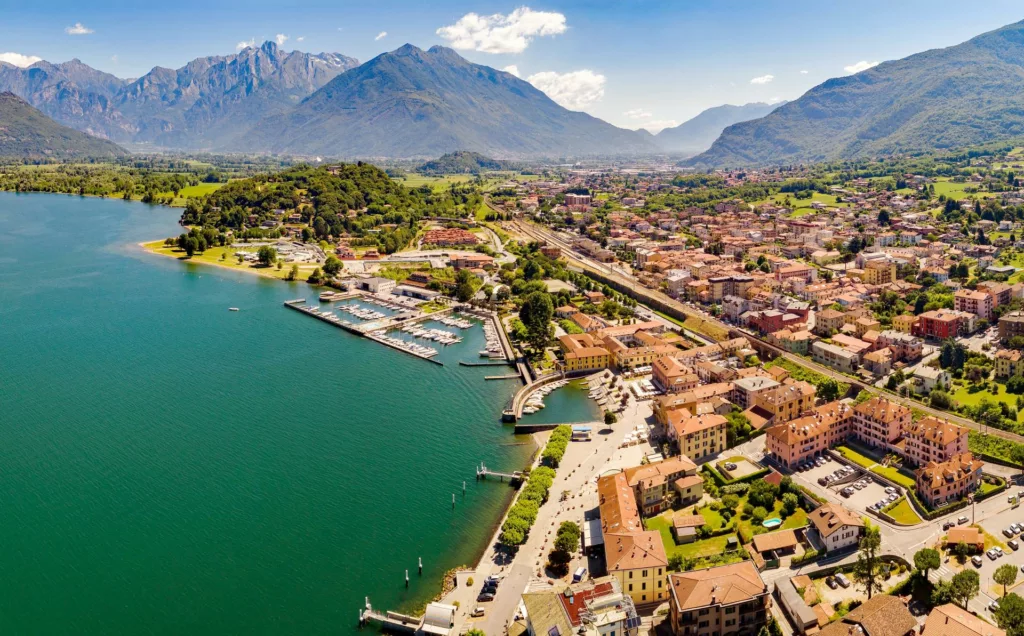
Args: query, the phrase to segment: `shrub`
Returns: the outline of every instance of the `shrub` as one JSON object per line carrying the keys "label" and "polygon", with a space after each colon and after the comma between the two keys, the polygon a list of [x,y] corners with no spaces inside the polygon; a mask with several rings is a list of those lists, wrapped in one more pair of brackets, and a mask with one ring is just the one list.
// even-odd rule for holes
{"label": "shrub", "polygon": [[730,494],[737,495],[741,496],[747,492],[749,488],[749,483],[736,483],[725,486],[721,488],[721,492],[725,494]]}

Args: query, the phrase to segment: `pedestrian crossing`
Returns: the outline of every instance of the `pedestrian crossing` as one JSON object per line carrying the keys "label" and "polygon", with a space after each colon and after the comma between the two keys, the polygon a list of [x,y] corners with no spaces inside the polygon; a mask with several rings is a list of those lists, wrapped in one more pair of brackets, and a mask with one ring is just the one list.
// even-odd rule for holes
{"label": "pedestrian crossing", "polygon": [[938,580],[947,580],[951,579],[954,573],[945,563],[935,570]]}

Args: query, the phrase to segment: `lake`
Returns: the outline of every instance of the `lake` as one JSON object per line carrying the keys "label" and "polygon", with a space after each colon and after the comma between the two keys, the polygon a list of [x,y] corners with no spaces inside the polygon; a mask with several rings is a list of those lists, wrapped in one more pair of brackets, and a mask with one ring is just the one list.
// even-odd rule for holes
{"label": "lake", "polygon": [[[144,253],[136,243],[178,234],[178,211],[139,203],[55,195],[0,193],[0,511],[0,629],[3,633],[332,634],[356,632],[357,613],[367,595],[376,608],[413,609],[437,593],[444,570],[477,560],[513,492],[507,485],[474,482],[474,468],[480,461],[497,470],[521,469],[535,450],[529,438],[516,438],[499,413],[518,382],[483,380],[501,369],[460,367],[458,359],[475,360],[485,338],[479,325],[462,333],[466,341],[440,352],[441,367],[350,334],[281,306],[289,298],[316,299],[317,289]],[[560,397],[543,415],[577,422],[597,416],[593,406]],[[416,576],[417,557],[424,559],[424,576]]]}

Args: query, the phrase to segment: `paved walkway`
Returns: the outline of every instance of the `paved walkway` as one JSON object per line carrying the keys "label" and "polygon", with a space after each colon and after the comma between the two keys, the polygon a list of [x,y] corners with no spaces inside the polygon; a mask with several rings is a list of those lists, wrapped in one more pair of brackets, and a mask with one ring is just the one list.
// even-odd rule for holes
{"label": "paved walkway", "polygon": [[[596,484],[598,475],[609,469],[637,465],[645,454],[654,451],[648,444],[619,448],[625,434],[638,424],[651,418],[651,402],[637,403],[633,400],[610,431],[602,424],[594,427],[598,431],[592,442],[570,442],[551,489],[548,501],[540,508],[537,519],[526,542],[509,562],[507,556],[494,541],[473,573],[474,588],[461,587],[449,598],[461,601],[455,628],[460,632],[472,627],[481,629],[490,636],[503,634],[516,613],[522,593],[529,587],[553,585],[554,581],[545,576],[544,568],[557,528],[563,521],[570,520],[582,525],[584,513],[597,505]],[[477,606],[476,597],[485,578],[494,574],[502,578],[494,601],[479,604],[487,612],[483,618],[474,619],[467,616]],[[563,490],[570,493],[565,501],[560,501]],[[578,566],[575,562],[569,566],[570,573]],[[460,584],[471,575],[467,572]]]}

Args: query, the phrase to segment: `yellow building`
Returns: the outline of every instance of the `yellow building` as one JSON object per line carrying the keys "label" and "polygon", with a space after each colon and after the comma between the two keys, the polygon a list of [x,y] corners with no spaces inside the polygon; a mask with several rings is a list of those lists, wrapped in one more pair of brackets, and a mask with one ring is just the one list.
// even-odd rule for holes
{"label": "yellow building", "polygon": [[565,372],[600,370],[608,367],[610,363],[610,354],[608,350],[598,345],[591,334],[584,333],[561,336],[559,342],[564,354],[564,368]]}
{"label": "yellow building", "polygon": [[892,321],[893,330],[894,329],[903,333],[911,333],[912,327],[917,321],[917,316],[910,314],[902,314],[894,317]]}
{"label": "yellow building", "polygon": [[800,381],[782,385],[774,390],[758,395],[754,404],[761,407],[774,415],[776,423],[787,422],[811,410],[814,405],[816,390],[814,386],[804,381]]}
{"label": "yellow building", "polygon": [[714,413],[692,416],[688,410],[682,409],[669,412],[667,431],[669,439],[677,441],[680,453],[694,461],[699,461],[726,448],[726,437],[727,421],[725,417]]}
{"label": "yellow building", "polygon": [[996,377],[1007,378],[1020,375],[1024,375],[1024,360],[1020,351],[1014,350],[1001,350],[995,354],[994,359],[995,373]]}
{"label": "yellow building", "polygon": [[628,594],[636,605],[650,605],[664,602],[667,598],[667,574],[668,560],[660,533],[656,531],[644,531],[633,489],[630,487],[625,473],[620,472],[602,477],[598,481],[599,510],[607,571],[617,579],[623,591]]}
{"label": "yellow building", "polygon": [[884,260],[870,261],[865,265],[863,272],[862,281],[867,284],[876,285],[882,285],[895,281],[897,276],[897,270],[895,262]]}

